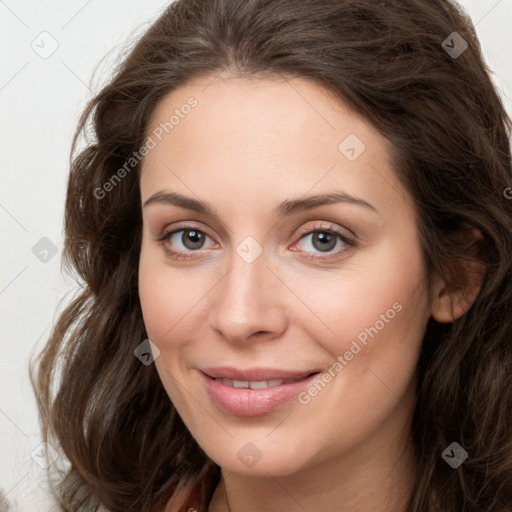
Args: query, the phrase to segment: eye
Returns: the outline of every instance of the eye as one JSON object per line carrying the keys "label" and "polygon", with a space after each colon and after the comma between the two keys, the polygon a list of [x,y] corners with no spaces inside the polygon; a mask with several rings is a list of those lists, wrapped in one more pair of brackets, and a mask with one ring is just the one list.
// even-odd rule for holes
{"label": "eye", "polygon": [[314,228],[302,234],[298,243],[301,246],[300,251],[305,252],[314,252],[326,254],[326,256],[320,256],[321,258],[343,253],[354,247],[356,243],[354,239],[333,227],[329,227],[315,226]]}
{"label": "eye", "polygon": [[[306,253],[315,252],[321,256],[312,256],[315,258],[327,258],[345,253],[351,249],[356,245],[356,241],[351,237],[343,233],[334,227],[314,226],[314,228],[300,234],[300,240],[295,244],[300,246],[299,251]],[[193,226],[182,226],[178,228],[165,232],[156,240],[163,245],[165,251],[174,259],[185,259],[194,257],[193,253],[205,249],[210,248],[216,244],[205,232]],[[210,244],[206,243],[209,239]],[[295,251],[298,249],[291,249]]]}
{"label": "eye", "polygon": [[193,227],[182,228],[165,232],[156,240],[164,245],[165,250],[177,259],[190,257],[186,254],[188,253],[195,252],[201,249],[209,248],[207,245],[205,248],[205,243],[208,239],[212,242],[211,238],[202,231]]}

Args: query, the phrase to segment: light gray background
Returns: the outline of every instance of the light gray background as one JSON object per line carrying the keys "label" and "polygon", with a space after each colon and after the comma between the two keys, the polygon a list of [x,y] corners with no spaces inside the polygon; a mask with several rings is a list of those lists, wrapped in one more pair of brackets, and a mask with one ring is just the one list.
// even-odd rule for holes
{"label": "light gray background", "polygon": [[[55,510],[45,493],[44,472],[37,462],[40,442],[37,412],[27,371],[29,359],[44,343],[68,293],[73,289],[73,281],[60,274],[64,205],[71,138],[79,116],[86,102],[100,87],[123,47],[143,32],[169,2],[165,0],[110,0],[104,3],[97,0],[47,1],[0,0],[0,47],[3,51],[0,76],[1,132],[2,141],[0,187],[1,264],[0,281],[1,334],[0,437],[0,486],[7,494],[13,510],[32,512]],[[494,79],[506,104],[508,111],[512,112],[512,0],[463,0],[460,4],[467,9],[477,29],[488,65],[495,73]],[[46,262],[41,261],[31,250],[44,237],[48,238],[58,251],[53,257],[48,253]],[[108,53],[93,78],[94,69]],[[59,46],[49,57],[52,46]]]}

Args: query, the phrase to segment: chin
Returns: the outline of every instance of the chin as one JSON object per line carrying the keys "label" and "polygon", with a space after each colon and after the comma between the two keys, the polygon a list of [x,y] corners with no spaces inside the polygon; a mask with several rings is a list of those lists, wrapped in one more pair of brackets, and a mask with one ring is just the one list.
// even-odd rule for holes
{"label": "chin", "polygon": [[214,446],[203,446],[203,449],[214,462],[226,471],[245,475],[266,477],[271,476],[283,476],[295,473],[313,464],[302,443],[292,441],[285,444],[280,439],[270,443],[264,436],[269,435],[267,430],[259,440],[251,441],[251,436],[231,440],[227,443],[219,443]]}

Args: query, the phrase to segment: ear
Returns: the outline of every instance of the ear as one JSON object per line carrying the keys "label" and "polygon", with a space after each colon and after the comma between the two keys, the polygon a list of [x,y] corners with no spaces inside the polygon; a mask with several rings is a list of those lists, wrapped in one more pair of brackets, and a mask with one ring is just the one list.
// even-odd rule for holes
{"label": "ear", "polygon": [[[446,323],[452,322],[460,317],[467,312],[475,300],[481,288],[483,278],[485,274],[485,265],[476,261],[460,261],[453,264],[450,269],[445,269],[445,275],[441,276],[437,275],[432,286],[432,296],[431,315],[437,322]],[[483,240],[483,234],[477,229],[472,229],[473,239],[470,245],[472,247],[478,244],[480,240]],[[476,255],[473,250],[468,256],[475,257]]]}

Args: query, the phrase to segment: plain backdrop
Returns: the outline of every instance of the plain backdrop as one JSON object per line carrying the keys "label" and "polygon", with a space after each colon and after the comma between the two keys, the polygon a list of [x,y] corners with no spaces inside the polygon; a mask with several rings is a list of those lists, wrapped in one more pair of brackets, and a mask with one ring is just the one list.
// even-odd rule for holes
{"label": "plain backdrop", "polygon": [[[60,260],[63,238],[63,215],[71,140],[79,115],[86,103],[105,81],[119,52],[142,33],[170,2],[162,0],[112,0],[101,2],[97,0],[44,0],[0,0],[0,46],[2,53],[0,80],[1,134],[0,216],[2,257],[0,277],[1,339],[0,368],[0,486],[7,495],[14,511],[39,512],[55,510],[45,489],[37,411],[28,375],[28,361],[46,340],[56,317],[74,286],[73,280],[61,275]],[[459,3],[469,12],[476,27],[488,65],[494,72],[494,80],[510,114],[512,110],[512,0],[465,0]]]}

